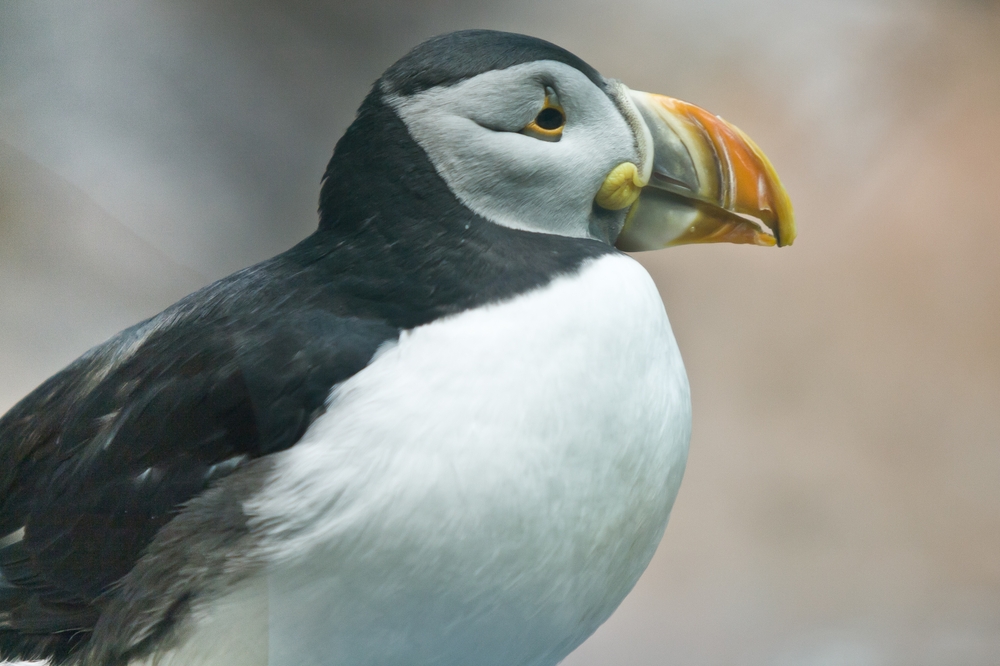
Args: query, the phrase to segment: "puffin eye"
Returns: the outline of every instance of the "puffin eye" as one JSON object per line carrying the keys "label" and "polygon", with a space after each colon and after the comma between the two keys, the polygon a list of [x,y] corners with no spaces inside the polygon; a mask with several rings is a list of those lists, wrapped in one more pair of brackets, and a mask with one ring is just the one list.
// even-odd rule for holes
{"label": "puffin eye", "polygon": [[565,123],[565,118],[562,111],[553,107],[546,107],[536,117],[534,122],[540,129],[548,131],[555,131],[562,127]]}
{"label": "puffin eye", "polygon": [[566,123],[566,115],[559,103],[555,92],[550,88],[546,87],[546,94],[543,107],[532,121],[522,129],[521,133],[544,141],[555,142],[560,140]]}

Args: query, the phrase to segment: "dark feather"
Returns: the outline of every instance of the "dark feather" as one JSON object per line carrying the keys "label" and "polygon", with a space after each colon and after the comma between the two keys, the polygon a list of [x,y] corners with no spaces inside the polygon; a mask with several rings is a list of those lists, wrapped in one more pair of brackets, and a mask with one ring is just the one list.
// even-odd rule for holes
{"label": "dark feather", "polygon": [[[396,339],[399,332],[459,311],[526,292],[613,248],[597,241],[551,236],[503,228],[476,216],[455,198],[390,107],[383,103],[378,82],[339,144],[323,178],[319,230],[290,251],[217,282],[95,348],[37,388],[0,419],[0,537],[25,527],[24,539],[0,550],[0,658],[48,657],[59,663],[85,644],[102,611],[118,592],[115,584],[134,568],[158,532],[194,499],[250,461],[292,447],[324,407],[332,387],[364,368],[380,345]],[[477,73],[475,69],[546,57],[568,62],[597,77],[585,64],[544,42],[497,33],[468,34],[415,51],[387,73],[393,86],[412,89]],[[478,48],[503,50],[505,38],[514,49],[476,61],[465,56]],[[463,54],[447,74],[453,47]],[[431,71],[431,80],[412,73]]]}

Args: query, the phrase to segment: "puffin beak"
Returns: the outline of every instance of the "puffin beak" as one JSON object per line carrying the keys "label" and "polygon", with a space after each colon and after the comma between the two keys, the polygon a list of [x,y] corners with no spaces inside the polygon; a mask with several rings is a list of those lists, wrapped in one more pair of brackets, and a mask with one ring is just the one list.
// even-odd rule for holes
{"label": "puffin beak", "polygon": [[[649,132],[652,166],[644,165],[643,174],[630,164],[633,186],[639,186],[638,196],[632,201],[616,246],[623,251],[653,250],[682,244],[724,242],[774,246],[791,245],[796,234],[790,199],[768,159],[752,140],[736,127],[699,107],[669,97],[627,90]],[[762,228],[758,221],[763,223],[771,233]]]}

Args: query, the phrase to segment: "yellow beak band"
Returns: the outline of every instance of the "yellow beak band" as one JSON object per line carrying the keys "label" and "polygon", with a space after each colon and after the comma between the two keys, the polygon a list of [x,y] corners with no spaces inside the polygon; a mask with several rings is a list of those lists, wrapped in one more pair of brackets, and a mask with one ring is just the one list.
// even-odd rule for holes
{"label": "yellow beak band", "polygon": [[595,198],[596,204],[608,210],[619,210],[631,206],[638,198],[642,189],[647,183],[642,180],[637,166],[630,162],[624,162],[615,167],[606,177]]}

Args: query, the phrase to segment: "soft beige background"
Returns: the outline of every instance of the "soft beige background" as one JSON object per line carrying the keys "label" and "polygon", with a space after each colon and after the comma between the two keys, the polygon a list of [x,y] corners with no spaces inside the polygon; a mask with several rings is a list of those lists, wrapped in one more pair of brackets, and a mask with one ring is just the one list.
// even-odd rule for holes
{"label": "soft beige background", "polygon": [[983,1],[791,0],[668,2],[389,0],[348,3],[174,0],[139,3],[8,0],[0,5],[0,403],[4,409],[83,350],[206,282],[287,247],[313,229],[319,177],[330,152],[373,79],[411,46],[434,34],[468,26],[528,32],[559,43],[634,88],[667,93],[704,106],[742,127],[769,153],[797,205],[800,237],[794,248],[688,247],[641,256],[659,284],[685,356],[694,393],[694,432],[688,472],[665,540],[645,576],[618,612],[567,664],[838,666],[1000,665],[1000,36],[1000,3]]}

